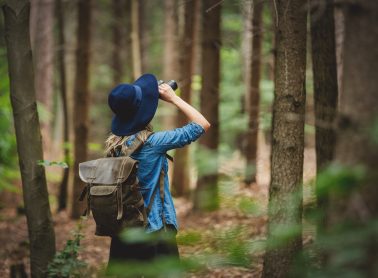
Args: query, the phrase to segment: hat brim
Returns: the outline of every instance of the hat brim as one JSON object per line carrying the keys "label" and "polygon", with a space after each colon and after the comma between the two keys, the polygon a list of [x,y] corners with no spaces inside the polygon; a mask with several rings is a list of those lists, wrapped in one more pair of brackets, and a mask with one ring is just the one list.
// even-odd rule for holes
{"label": "hat brim", "polygon": [[140,105],[138,109],[132,118],[125,120],[116,115],[113,117],[112,122],[111,129],[112,133],[118,136],[128,136],[133,134],[139,131],[144,129],[148,123],[152,120],[156,112],[158,104],[159,96],[158,85],[157,80],[155,76],[151,74],[144,74],[136,80],[133,84],[140,87],[142,91],[142,96]]}

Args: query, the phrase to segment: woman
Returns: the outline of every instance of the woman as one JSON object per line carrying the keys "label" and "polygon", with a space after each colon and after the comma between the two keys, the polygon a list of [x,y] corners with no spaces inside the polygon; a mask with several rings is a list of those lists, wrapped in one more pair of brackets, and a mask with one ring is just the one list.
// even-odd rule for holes
{"label": "woman", "polygon": [[[179,259],[179,254],[175,238],[178,227],[175,210],[171,195],[169,190],[168,167],[166,152],[172,149],[183,147],[196,140],[209,129],[210,125],[201,113],[179,97],[175,93],[169,85],[163,84],[159,86],[155,77],[151,74],[144,74],[132,84],[120,84],[111,91],[108,98],[109,106],[115,114],[111,129],[112,133],[106,141],[106,151],[108,155],[115,156],[121,155],[132,143],[136,136],[144,142],[143,146],[130,156],[140,162],[137,175],[140,183],[140,189],[144,199],[146,208],[152,201],[146,232],[160,235],[162,233],[171,232],[171,238],[161,237],[166,238],[150,243],[125,243],[117,236],[112,238],[110,249],[109,262],[124,260],[148,261],[160,256],[169,256]],[[189,123],[173,130],[156,132],[148,136],[152,130],[150,123],[156,111],[159,98],[174,105],[187,116]],[[159,178],[163,169],[164,191],[163,199],[159,197]],[[156,194],[156,198],[152,198],[152,194]]]}

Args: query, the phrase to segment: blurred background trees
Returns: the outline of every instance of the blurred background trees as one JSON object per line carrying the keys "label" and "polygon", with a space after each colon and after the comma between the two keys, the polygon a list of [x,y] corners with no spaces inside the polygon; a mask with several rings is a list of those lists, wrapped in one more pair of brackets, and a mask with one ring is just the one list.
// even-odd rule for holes
{"label": "blurred background trees", "polygon": [[[40,128],[35,122],[26,127],[42,133],[44,158],[26,155],[28,160],[44,159],[44,166],[67,164],[68,168],[49,167],[47,173],[48,196],[42,196],[53,211],[68,212],[75,219],[81,215],[83,208],[77,200],[83,186],[76,175],[78,162],[103,156],[103,142],[109,134],[112,114],[107,105],[108,92],[119,82],[131,82],[143,73],[149,72],[164,80],[177,79],[179,86],[178,94],[201,111],[213,125],[200,141],[174,152],[175,163],[170,165],[171,188],[179,205],[186,202],[193,217],[215,216],[207,210],[237,211],[235,219],[230,220],[234,229],[241,213],[252,211],[248,225],[239,233],[232,229],[230,242],[219,246],[232,254],[229,263],[252,269],[252,258],[260,263],[259,273],[267,277],[278,277],[310,271],[321,276],[336,273],[376,274],[376,186],[375,162],[377,158],[376,87],[376,51],[378,7],[375,1],[336,2],[332,1],[281,1],[247,0],[231,1],[131,0],[93,1],[31,0],[29,27],[32,58],[22,64],[29,74],[14,82],[11,66],[20,50],[14,45],[6,47],[5,39],[20,38],[4,21],[4,12],[0,19],[0,201],[1,207],[14,206],[21,212],[27,208],[30,193],[23,178],[23,191],[19,171],[30,170],[17,166],[17,148],[19,162],[24,161],[18,140],[27,141],[26,149],[40,150],[37,136],[29,140],[30,134],[18,132],[16,108],[11,106],[10,98],[16,91],[13,86],[23,84],[19,99],[25,101],[35,90]],[[155,130],[171,129],[187,123],[185,117],[168,104],[159,102],[159,108],[152,123]],[[262,231],[252,238],[241,238],[257,226]],[[257,252],[255,244],[262,238],[267,252]],[[50,218],[47,206],[44,214],[33,219],[38,222]],[[43,194],[46,186],[42,178],[36,181]],[[360,241],[353,241],[352,233],[362,234]],[[46,255],[56,247],[52,240]],[[33,70],[34,80],[26,79]],[[306,172],[303,167],[313,167]],[[212,222],[221,221],[221,216]],[[265,261],[262,272],[262,257]],[[27,199],[20,198],[22,192]]]}

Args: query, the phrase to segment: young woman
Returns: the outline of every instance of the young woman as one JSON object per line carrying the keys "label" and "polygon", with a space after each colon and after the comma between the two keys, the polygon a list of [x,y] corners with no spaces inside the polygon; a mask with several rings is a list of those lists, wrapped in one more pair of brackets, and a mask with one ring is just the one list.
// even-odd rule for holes
{"label": "young woman", "polygon": [[[152,199],[151,210],[148,216],[148,224],[145,232],[156,234],[171,232],[171,238],[161,237],[166,239],[149,243],[124,243],[118,236],[112,237],[110,249],[109,263],[121,260],[145,261],[154,259],[159,256],[169,256],[179,258],[179,254],[175,237],[178,227],[175,210],[171,195],[169,190],[168,167],[166,152],[172,149],[183,147],[196,140],[209,129],[210,125],[201,113],[179,97],[175,93],[169,85],[163,84],[159,86],[155,77],[151,74],[144,74],[132,84],[121,84],[117,86],[110,92],[108,100],[110,107],[115,114],[111,129],[112,133],[106,141],[106,151],[108,155],[115,156],[121,155],[133,141],[137,137],[144,142],[143,146],[130,156],[140,162],[137,175],[140,183],[140,189],[147,207]],[[156,132],[148,136],[152,130],[150,123],[156,111],[159,99],[174,105],[186,115],[189,123],[173,130]],[[163,199],[160,195],[159,179],[163,168],[164,192]],[[120,144],[122,152],[117,151]],[[157,195],[152,198],[153,193]]]}

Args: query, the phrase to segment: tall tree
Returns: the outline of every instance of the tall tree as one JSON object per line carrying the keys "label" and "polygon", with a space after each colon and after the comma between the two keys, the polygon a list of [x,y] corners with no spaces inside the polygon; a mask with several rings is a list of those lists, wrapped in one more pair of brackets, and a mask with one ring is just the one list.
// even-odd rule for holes
{"label": "tall tree", "polygon": [[[268,243],[264,261],[263,277],[287,277],[295,254],[302,249],[302,190],[303,168],[304,136],[305,92],[306,44],[306,0],[287,0],[275,2],[276,18],[276,48],[277,52],[275,70],[275,94],[273,106],[272,134],[271,179],[269,191],[269,204]],[[292,237],[288,239],[281,234],[289,231],[293,231]],[[279,247],[272,248],[273,243],[281,242]]]}
{"label": "tall tree", "polygon": [[[334,152],[336,136],[334,126],[337,108],[338,98],[337,73],[335,38],[334,9],[333,1],[328,1],[321,5],[313,5],[311,12],[311,41],[314,88],[315,121],[316,139],[316,162],[317,174],[320,174],[328,165],[332,161]],[[328,201],[325,195],[318,195],[317,198],[319,208],[325,211]],[[320,227],[324,227],[326,223],[326,219],[324,217]]]}
{"label": "tall tree", "polygon": [[[377,91],[378,81],[376,74],[378,70],[378,47],[378,29],[374,27],[378,25],[378,1],[360,1],[347,6],[345,12],[345,31],[343,89],[340,99],[338,122],[337,140],[335,154],[335,161],[351,174],[356,167],[364,168],[364,172],[361,178],[354,183],[334,184],[331,193],[331,210],[330,221],[332,225],[345,224],[348,232],[356,227],[364,227],[366,231],[375,231],[363,236],[365,237],[365,245],[358,241],[361,254],[366,254],[364,259],[353,260],[353,265],[362,277],[377,277],[377,270],[378,256],[376,250],[378,249],[376,229],[372,229],[376,223],[378,216],[378,189],[377,185],[378,175],[377,169],[378,151],[377,141],[378,97]],[[348,248],[355,238],[345,237],[343,248]],[[343,256],[343,249],[335,250],[334,256]]]}
{"label": "tall tree", "polygon": [[112,31],[113,48],[112,49],[112,59],[113,81],[114,84],[118,84],[121,82],[123,73],[122,62],[122,37],[123,39],[122,33],[123,21],[122,23],[124,13],[122,0],[113,0],[112,3],[113,18]]}
{"label": "tall tree", "polygon": [[[181,96],[186,102],[191,103],[191,89],[192,77],[194,69],[195,55],[195,47],[196,23],[198,19],[198,8],[199,2],[198,0],[194,0],[194,3],[189,1],[185,2],[184,11],[184,24],[180,39],[180,51],[179,62],[180,66],[179,70],[180,76],[180,80]],[[189,172],[190,168],[189,159],[189,146],[175,150],[175,162],[173,176],[173,191],[176,196],[187,196],[189,192],[190,178]],[[177,115],[177,126],[181,126],[185,124],[188,118],[180,111]]]}
{"label": "tall tree", "polygon": [[202,24],[202,58],[201,63],[202,74],[200,103],[201,111],[211,124],[212,128],[200,139],[200,144],[203,149],[208,152],[211,157],[216,158],[211,160],[212,165],[208,165],[206,173],[199,172],[199,177],[195,194],[194,205],[194,209],[199,210],[210,210],[218,207],[218,190],[217,186],[218,176],[217,172],[218,168],[216,159],[219,141],[219,94],[220,72],[221,27],[221,10],[222,2],[217,0],[210,0],[202,3],[202,13],[203,19]]}
{"label": "tall tree", "polygon": [[248,95],[248,104],[247,108],[248,114],[248,128],[246,146],[246,160],[247,164],[246,171],[246,182],[251,183],[256,181],[256,170],[257,152],[259,121],[259,111],[260,89],[261,56],[262,44],[262,24],[263,2],[262,0],[252,0],[252,34],[250,43],[252,45],[250,53],[251,57],[247,60],[251,63],[247,66],[251,69],[248,72],[246,87]]}
{"label": "tall tree", "polygon": [[43,160],[43,155],[40,128],[35,95],[33,66],[30,41],[29,28],[30,2],[25,0],[9,0],[4,3],[3,9],[5,21],[5,30],[10,83],[11,101],[13,112],[16,135],[19,160],[23,190],[23,197],[27,221],[30,245],[30,250],[31,272],[32,277],[44,277],[48,262],[52,259],[55,253],[55,238],[48,196],[44,166],[38,165],[38,160]]}
{"label": "tall tree", "polygon": [[[54,0],[31,0],[34,2],[33,7],[35,9],[34,13],[35,19],[31,22],[35,22],[34,29],[35,29],[32,43],[35,71],[35,82],[37,99],[47,113],[45,114],[50,115],[52,111],[53,89],[54,55],[54,37],[53,33],[54,11]],[[49,116],[47,116],[46,119],[42,119],[41,124],[44,150],[46,154],[49,154],[51,150],[51,120]]]}
{"label": "tall tree", "polygon": [[133,75],[133,79],[135,79],[139,77],[142,73],[142,55],[141,50],[140,19],[140,4],[139,0],[131,0],[131,26],[132,28],[131,33],[132,53]]}
{"label": "tall tree", "polygon": [[179,65],[178,60],[178,8],[177,1],[173,0],[164,0],[164,12],[165,10],[164,19],[164,57],[163,66],[164,64],[163,73],[163,77],[165,80],[174,79],[178,78]]}
{"label": "tall tree", "polygon": [[[67,90],[67,86],[65,60],[65,46],[64,27],[65,23],[64,18],[64,9],[62,4],[62,0],[56,0],[56,13],[58,29],[58,44],[57,57],[60,86],[60,92],[62,104],[63,116],[63,135],[64,161],[69,164],[70,162],[70,151],[68,146],[69,140],[69,124],[68,111]],[[58,203],[58,210],[66,209],[67,205],[68,186],[69,176],[69,167],[63,169],[63,177],[60,186],[59,190]]]}
{"label": "tall tree", "polygon": [[[74,169],[78,169],[79,163],[85,161],[87,157],[88,131],[89,125],[88,119],[89,115],[89,74],[90,52],[90,45],[91,7],[91,0],[78,0],[78,25],[77,38],[76,61],[75,90],[74,115],[74,132],[75,136],[74,141]],[[75,171],[74,181],[72,209],[72,218],[79,218],[82,212],[83,206],[82,202],[78,202],[79,197],[84,186],[79,176],[78,171]]]}

